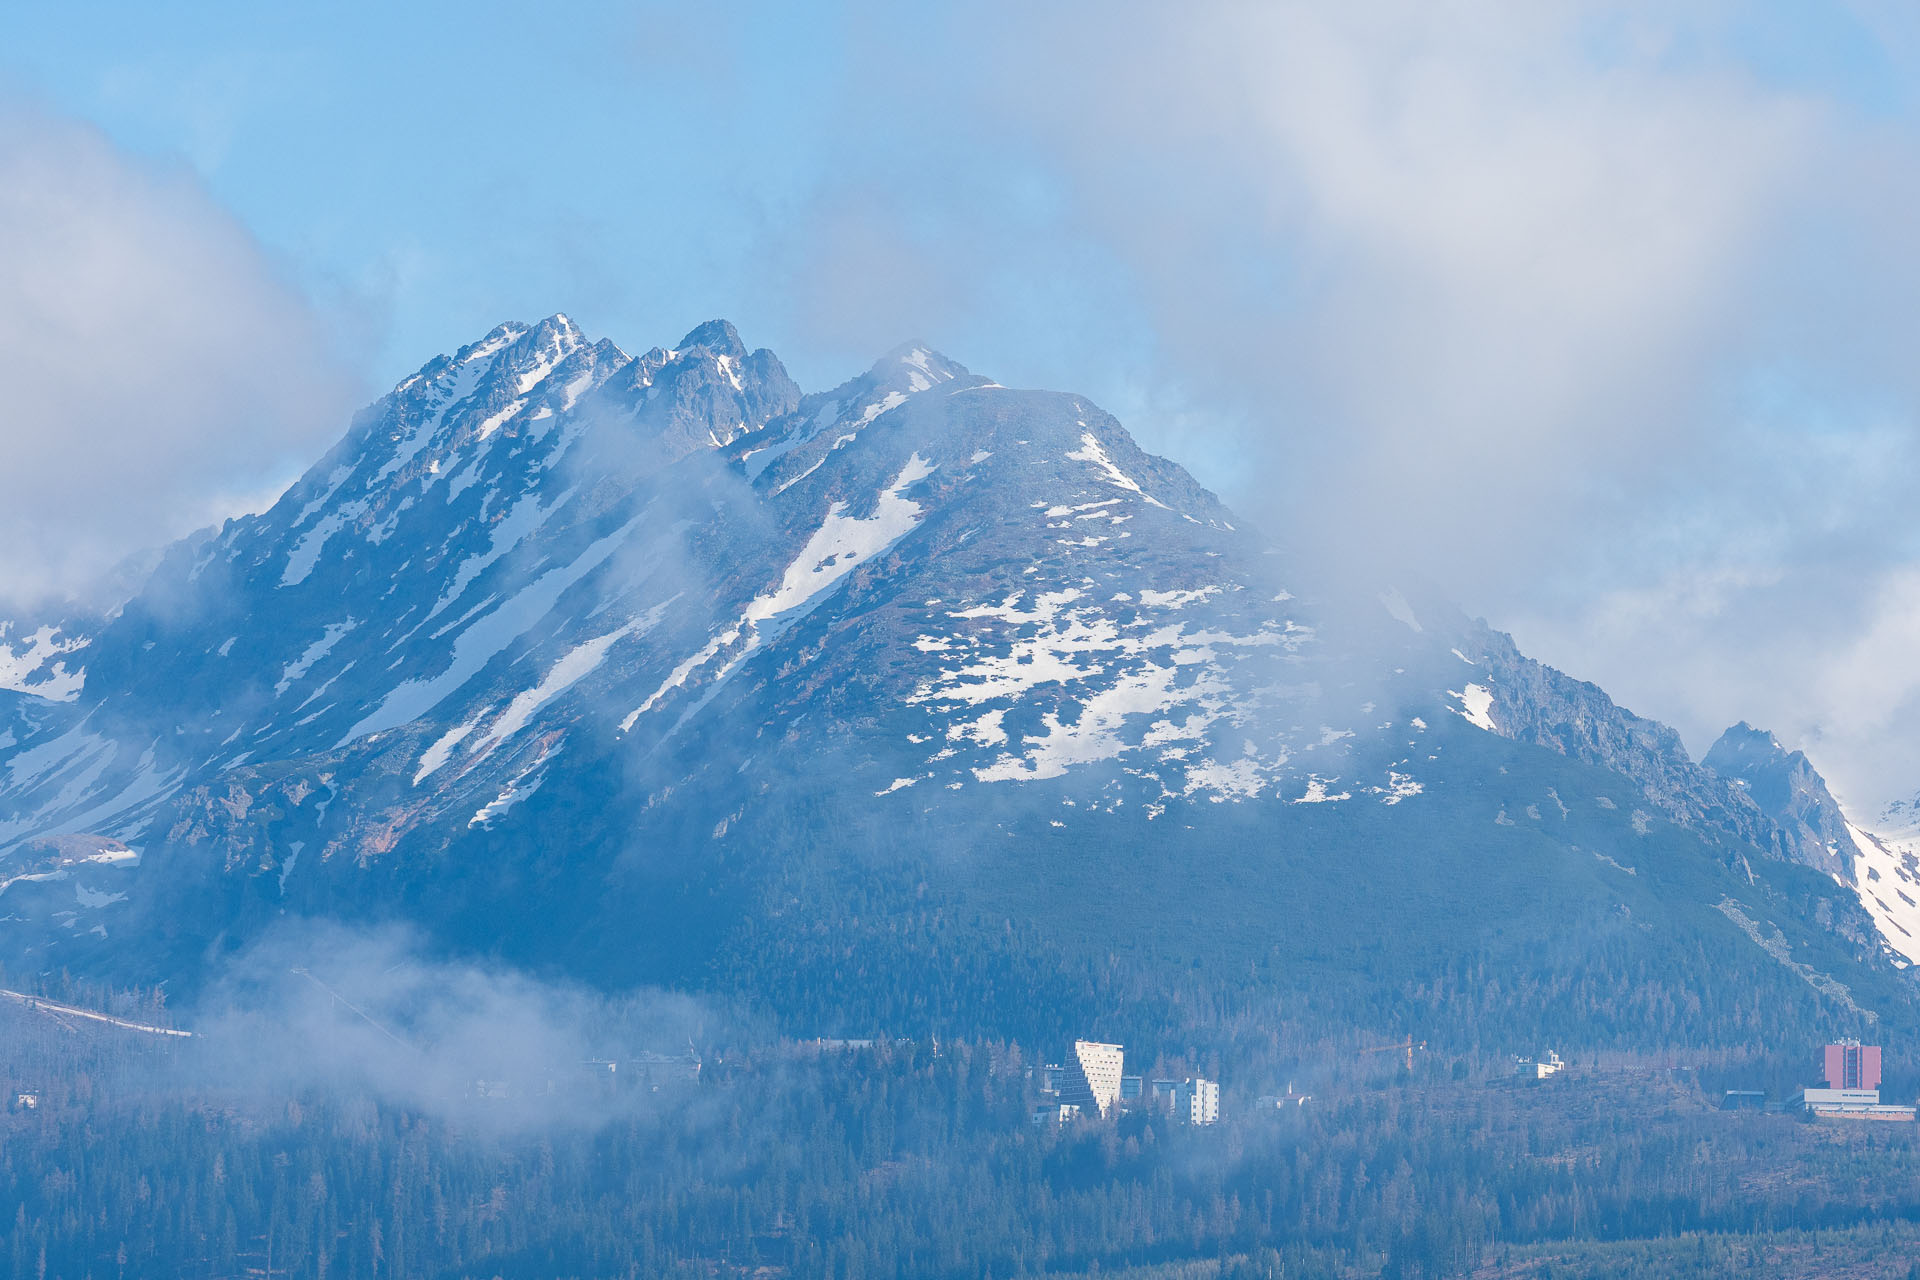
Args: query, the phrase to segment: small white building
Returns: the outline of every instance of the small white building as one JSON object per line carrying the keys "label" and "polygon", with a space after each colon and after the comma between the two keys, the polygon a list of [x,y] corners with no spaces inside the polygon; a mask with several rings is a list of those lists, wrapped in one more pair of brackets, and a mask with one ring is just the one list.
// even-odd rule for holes
{"label": "small white building", "polygon": [[1832,1088],[1807,1088],[1800,1093],[1799,1104],[1806,1112],[1816,1115],[1912,1122],[1916,1115],[1916,1107],[1909,1105],[1882,1103],[1878,1089]]}
{"label": "small white building", "polygon": [[1150,1081],[1151,1105],[1171,1117],[1189,1124],[1206,1125],[1219,1122],[1219,1082],[1199,1077],[1189,1077],[1181,1079],[1160,1078]]}
{"label": "small white building", "polygon": [[1550,1050],[1545,1054],[1533,1059],[1517,1059],[1516,1074],[1524,1078],[1535,1080],[1543,1080],[1557,1074],[1564,1068],[1565,1064],[1556,1051]]}

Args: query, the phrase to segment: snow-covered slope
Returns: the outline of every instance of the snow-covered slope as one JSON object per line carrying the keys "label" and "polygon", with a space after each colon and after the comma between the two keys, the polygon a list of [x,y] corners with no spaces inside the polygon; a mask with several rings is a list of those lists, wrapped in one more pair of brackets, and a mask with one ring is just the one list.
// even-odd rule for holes
{"label": "snow-covered slope", "polygon": [[1854,863],[1856,876],[1852,883],[1888,945],[1910,962],[1920,962],[1920,824],[1881,826],[1875,831],[1851,823],[1847,826],[1856,851]]}

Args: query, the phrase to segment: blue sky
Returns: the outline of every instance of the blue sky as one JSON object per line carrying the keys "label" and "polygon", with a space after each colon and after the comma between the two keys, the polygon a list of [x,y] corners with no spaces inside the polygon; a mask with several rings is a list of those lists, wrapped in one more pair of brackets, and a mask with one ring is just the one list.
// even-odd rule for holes
{"label": "blue sky", "polygon": [[390,382],[431,354],[508,318],[566,309],[583,323],[638,343],[673,336],[719,308],[745,304],[758,229],[791,207],[817,175],[819,135],[842,57],[833,22],[795,12],[750,20],[699,17],[695,6],[649,14],[626,5],[578,5],[555,11],[487,4],[450,6],[128,6],[15,9],[2,55],[12,84],[102,128],[136,155],[189,166],[321,304],[340,307],[372,375]]}
{"label": "blue sky", "polygon": [[[1017,121],[971,113],[951,82],[996,74],[974,42],[1004,16],[992,6],[569,4],[536,10],[505,4],[272,6],[16,5],[0,26],[0,92],[97,126],[134,158],[190,170],[319,310],[350,369],[376,389],[501,320],[565,310],[590,330],[635,346],[666,341],[714,314],[736,319],[751,340],[776,347],[808,387],[840,379],[896,340],[918,336],[1010,378],[1087,388],[1164,447],[1151,408],[1224,412],[1188,387],[1181,363],[1154,369],[1163,335],[1129,256],[1076,218],[1076,174]],[[1677,79],[1735,68],[1771,89],[1827,100],[1870,121],[1912,116],[1912,71],[1858,8],[1819,0],[1773,0],[1763,5],[1703,5],[1664,27],[1658,62]],[[919,256],[938,258],[960,239],[953,270],[969,278],[962,300],[940,279],[901,286],[869,324],[817,323],[793,288],[817,244],[807,226],[838,188],[893,188],[880,219]],[[1576,6],[1578,47],[1593,68],[1645,58],[1639,6]],[[1254,239],[1239,266],[1259,290],[1293,276],[1292,247]],[[1222,485],[1239,470],[1235,452],[1200,432],[1182,458]],[[954,59],[918,84],[911,69],[946,42]]]}
{"label": "blue sky", "polygon": [[[0,497],[72,555],[42,554],[39,587],[279,485],[337,435],[351,406],[501,320],[565,311],[591,332],[640,349],[723,315],[820,388],[911,336],[1006,382],[1084,391],[1316,563],[1433,579],[1546,658],[1679,725],[1696,751],[1739,715],[1774,726],[1878,802],[1920,786],[1920,532],[1914,374],[1920,22],[1904,5],[1812,0],[1697,4],[1479,2],[1151,6],[1122,2],[1060,5],[128,5],[12,6],[0,20],[0,128],[21,188],[61,197],[0,210],[16,267],[0,316],[30,406],[7,428],[19,478]],[[78,457],[89,490],[119,499],[72,526]],[[49,447],[47,419],[95,448]],[[102,243],[136,266],[101,274]],[[112,372],[67,352],[113,350]]]}
{"label": "blue sky", "polygon": [[[789,232],[837,182],[914,184],[921,168],[953,162],[990,166],[973,198],[996,206],[1003,231],[1058,238],[1049,177],[983,133],[937,157],[889,124],[887,103],[864,100],[864,59],[887,55],[850,29],[873,21],[827,5],[707,11],[704,6],[596,3],[531,10],[522,5],[269,7],[252,5],[37,7],[8,15],[0,62],[8,89],[97,126],[134,156],[189,168],[329,317],[350,359],[381,387],[503,319],[565,311],[590,330],[639,346],[668,341],[712,315],[734,317],[753,340],[777,347],[808,386],[848,376],[878,353],[822,332],[780,295],[796,266]],[[1042,345],[1064,315],[1099,320],[1114,342],[1129,321],[1111,309],[1119,284],[1103,281],[1096,298],[1075,278],[1066,292],[1021,300],[1024,314],[972,327],[928,314],[981,358]],[[895,23],[899,40],[935,39],[962,16],[928,11]],[[902,216],[919,235],[938,237],[943,221],[976,213],[928,203]]]}
{"label": "blue sky", "polygon": [[[589,329],[635,345],[665,340],[718,313],[781,352],[809,387],[844,376],[869,356],[836,326],[824,332],[782,295],[806,242],[789,234],[837,184],[896,184],[895,229],[935,253],[951,221],[983,222],[1000,249],[1050,259],[1043,275],[975,281],[992,302],[922,310],[914,334],[951,347],[985,367],[1012,365],[1062,386],[1077,376],[1127,407],[1146,391],[1088,356],[1120,349],[1119,367],[1147,358],[1156,333],[1124,256],[1074,224],[1072,176],[1008,120],[943,119],[933,136],[916,137],[914,126],[952,106],[951,85],[888,74],[904,50],[956,43],[952,77],[978,73],[977,49],[964,38],[997,21],[994,8],[836,4],[707,7],[601,2],[539,8],[504,4],[264,6],[250,4],[14,6],[0,25],[0,91],[98,126],[133,157],[189,169],[326,315],[353,368],[381,388],[501,319],[565,310]],[[1854,6],[1817,0],[1772,0],[1763,6],[1705,5],[1666,28],[1669,45],[1656,59],[1677,77],[1733,65],[1780,92],[1811,94],[1869,119],[1911,116],[1915,83],[1892,49]],[[1579,19],[1581,50],[1595,68],[1634,57],[1636,6],[1591,6]],[[1244,269],[1269,280],[1289,274],[1286,252],[1268,244]],[[967,177],[929,180],[926,169],[952,167]]]}

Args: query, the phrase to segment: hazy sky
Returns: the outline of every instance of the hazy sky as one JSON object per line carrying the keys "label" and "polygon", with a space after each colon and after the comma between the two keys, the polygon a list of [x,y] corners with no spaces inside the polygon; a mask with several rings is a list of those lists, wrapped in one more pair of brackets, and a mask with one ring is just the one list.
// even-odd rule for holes
{"label": "hazy sky", "polygon": [[54,587],[279,485],[337,435],[354,405],[500,321],[566,311],[594,335],[645,348],[722,314],[820,388],[913,336],[1004,382],[1084,391],[1308,558],[1384,579],[1425,574],[1547,659],[1680,728],[1696,753],[1743,716],[1806,748],[1863,810],[1920,789],[1920,322],[1920,16],[1900,2],[1134,4],[372,6],[14,6],[0,21],[0,454],[0,592]]}

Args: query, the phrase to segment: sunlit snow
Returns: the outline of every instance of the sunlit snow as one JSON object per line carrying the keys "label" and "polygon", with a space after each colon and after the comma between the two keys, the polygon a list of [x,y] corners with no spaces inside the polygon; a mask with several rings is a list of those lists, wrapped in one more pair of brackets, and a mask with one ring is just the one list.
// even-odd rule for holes
{"label": "sunlit snow", "polygon": [[1082,434],[1082,448],[1066,455],[1069,460],[1088,462],[1099,468],[1108,482],[1138,494],[1145,500],[1156,506],[1166,507],[1143,490],[1139,484],[1120,470],[1112,461],[1095,436],[1090,431]]}
{"label": "sunlit snow", "polygon": [[1309,776],[1304,794],[1294,799],[1291,803],[1300,804],[1337,802],[1351,799],[1350,793],[1343,791],[1337,794],[1331,794],[1328,789],[1331,784],[1337,783],[1338,779],[1325,779],[1316,774]]}
{"label": "sunlit snow", "polygon": [[1499,732],[1490,714],[1493,700],[1492,692],[1487,687],[1469,683],[1462,692],[1449,691],[1449,696],[1460,700],[1463,706],[1455,711],[1471,723],[1490,732]]}
{"label": "sunlit snow", "polygon": [[1876,832],[1848,823],[1848,830],[1858,851],[1855,861],[1855,889],[1886,942],[1908,962],[1920,962],[1920,830]]}
{"label": "sunlit snow", "polygon": [[[784,625],[817,602],[821,595],[864,562],[887,550],[916,527],[922,514],[918,504],[902,496],[907,488],[930,475],[935,466],[914,452],[890,485],[878,495],[873,513],[865,518],[848,517],[845,502],[834,502],[823,521],[784,572],[779,586],[749,602],[738,622],[709,641],[702,649],[676,666],[659,688],[620,723],[626,732],[669,693],[685,684],[691,674],[746,635],[746,652],[759,648],[763,624]],[[736,654],[726,669],[731,671],[747,654]]]}
{"label": "sunlit snow", "polygon": [[0,688],[29,694],[54,701],[70,701],[78,697],[85,683],[85,668],[69,669],[59,658],[83,647],[86,641],[77,637],[56,638],[56,630],[48,625],[8,643],[10,623],[0,622]]}
{"label": "sunlit snow", "polygon": [[569,565],[548,571],[470,625],[456,638],[447,668],[434,678],[407,680],[389,692],[378,707],[352,727],[342,739],[340,745],[364,735],[404,724],[422,715],[459,688],[507,645],[511,644],[548,613],[565,590],[601,564],[629,537],[644,515],[643,511],[621,528],[590,545]]}
{"label": "sunlit snow", "polygon": [[280,678],[275,685],[275,696],[282,695],[294,684],[303,679],[312,666],[328,653],[345,635],[357,626],[357,620],[350,618],[344,621],[327,625],[319,638],[312,642],[299,658],[285,665]]}

